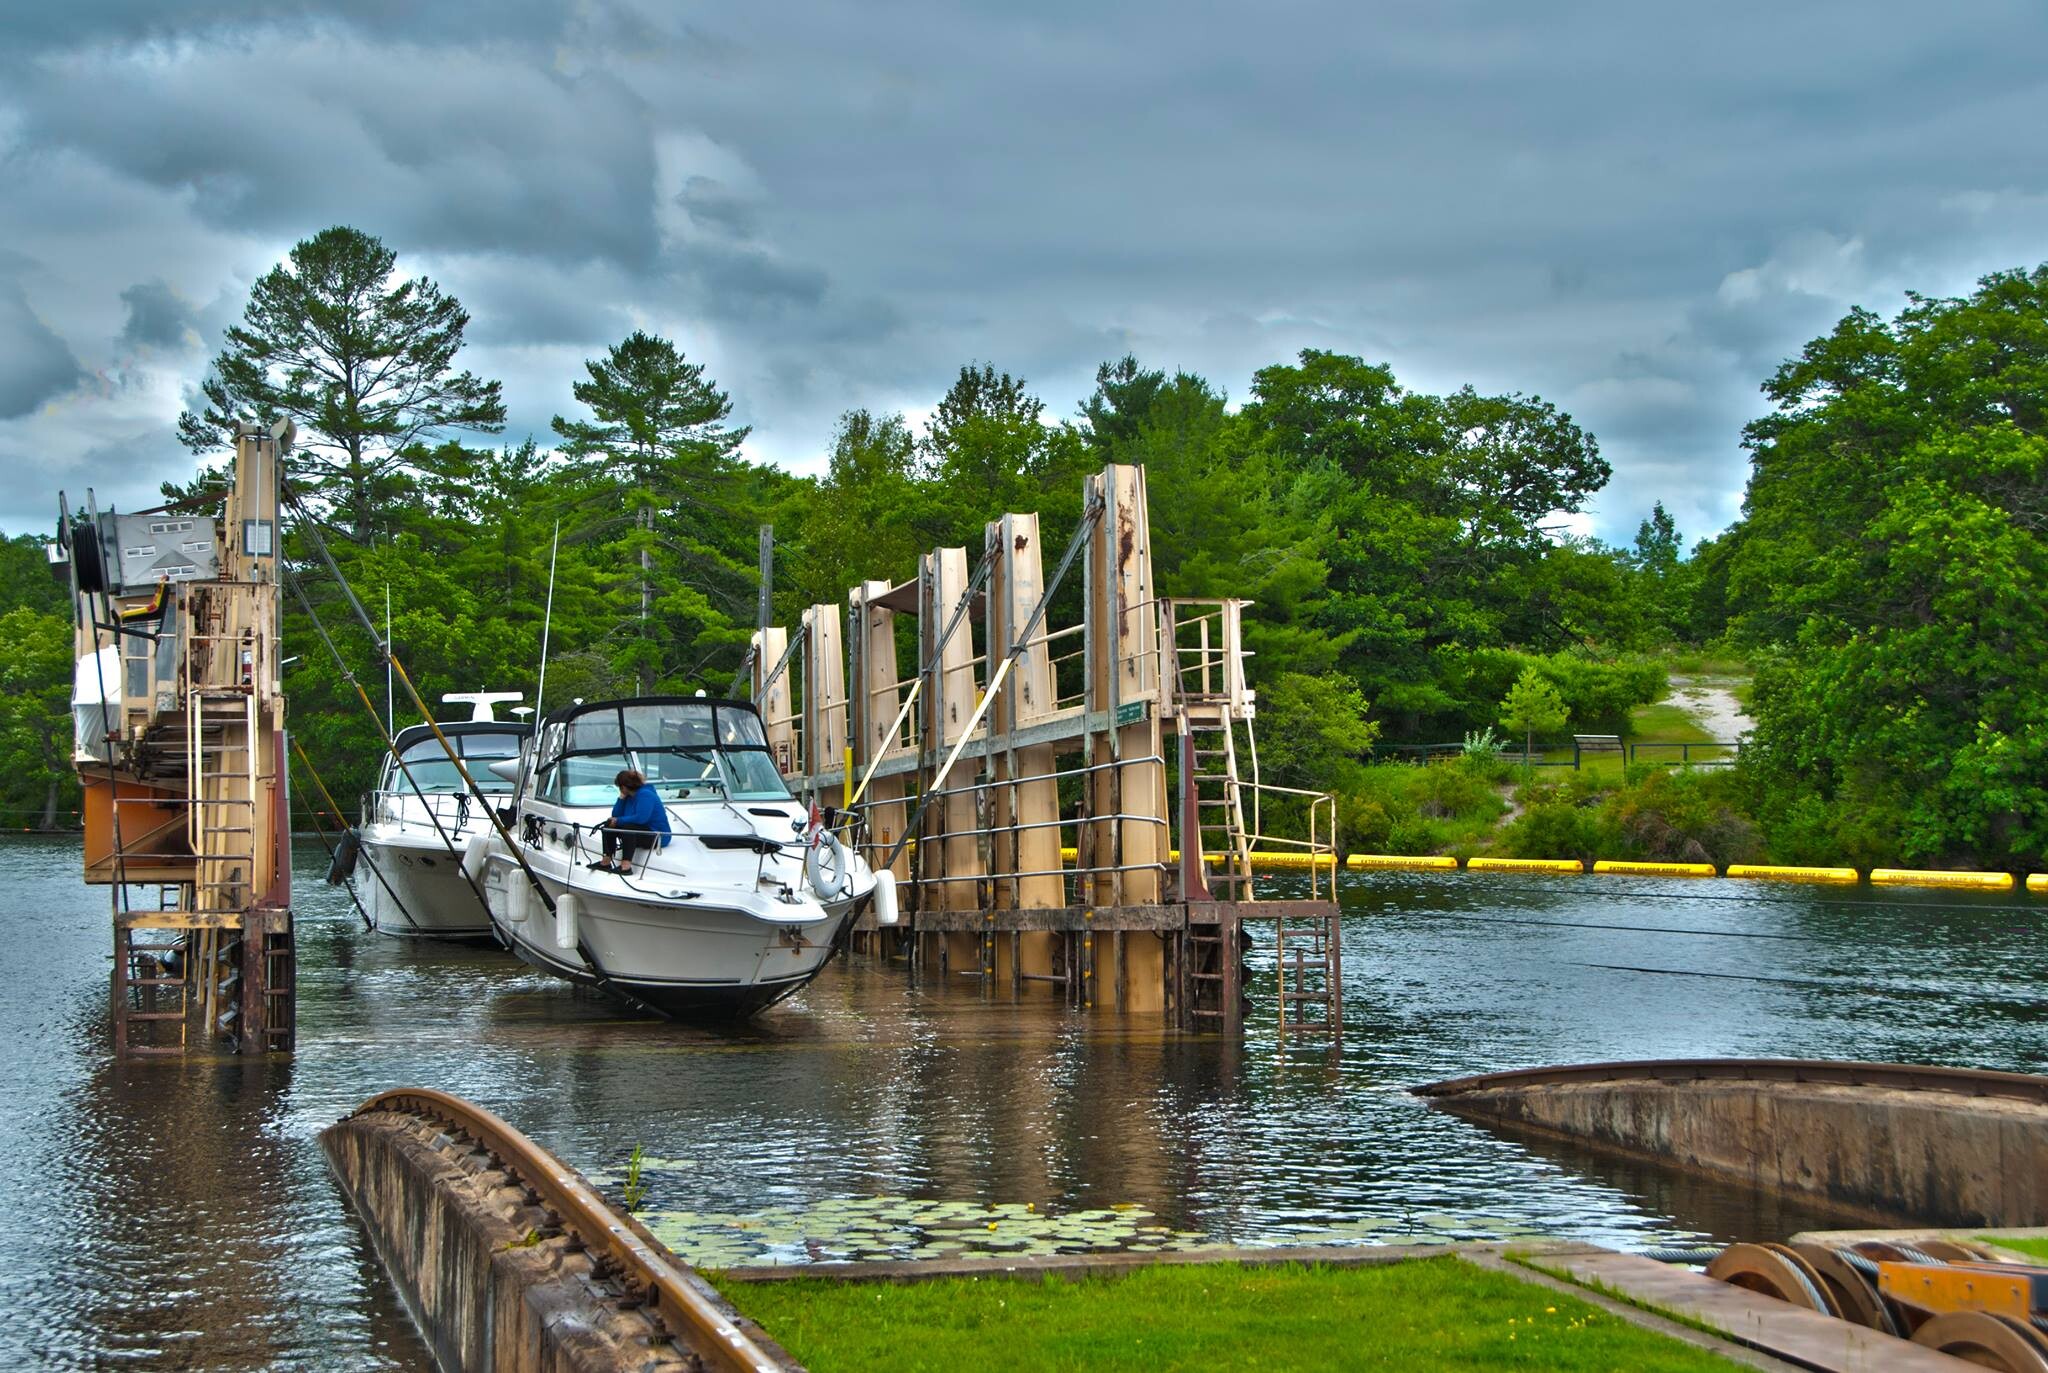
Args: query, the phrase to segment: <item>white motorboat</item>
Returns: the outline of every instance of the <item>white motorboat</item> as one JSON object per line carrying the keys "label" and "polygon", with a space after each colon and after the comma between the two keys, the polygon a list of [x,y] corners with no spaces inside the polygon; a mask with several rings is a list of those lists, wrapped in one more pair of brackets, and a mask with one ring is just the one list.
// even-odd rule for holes
{"label": "white motorboat", "polygon": [[[648,697],[573,705],[542,720],[522,764],[499,763],[499,776],[519,779],[513,835],[519,859],[495,832],[472,841],[464,863],[482,882],[499,935],[530,965],[574,982],[600,987],[636,1004],[685,1018],[736,1018],[757,1012],[804,986],[822,969],[855,910],[872,896],[879,920],[894,920],[894,882],[877,876],[788,791],[769,750],[759,715],[749,702],[695,698]],[[628,875],[593,868],[617,792],[614,776],[626,768],[641,772],[665,808],[673,837],[668,846],[642,850]]]}
{"label": "white motorboat", "polygon": [[491,830],[491,818],[466,785],[434,731],[436,727],[463,759],[463,766],[491,805],[509,802],[513,786],[489,769],[491,764],[517,758],[532,726],[494,718],[496,703],[520,700],[520,693],[447,693],[443,702],[472,704],[470,719],[410,726],[395,735],[395,757],[387,754],[376,790],[365,796],[356,836],[367,872],[357,877],[374,927],[392,936],[457,940],[492,940],[491,921],[477,885],[464,875],[460,861],[471,838]]}

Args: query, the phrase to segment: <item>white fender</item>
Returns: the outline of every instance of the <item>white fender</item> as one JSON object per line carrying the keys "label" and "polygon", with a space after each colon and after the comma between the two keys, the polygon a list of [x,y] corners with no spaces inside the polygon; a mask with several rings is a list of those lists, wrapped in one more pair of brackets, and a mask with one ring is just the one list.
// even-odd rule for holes
{"label": "white fender", "polygon": [[[806,851],[805,868],[810,884],[819,897],[828,901],[841,899],[851,890],[852,878],[849,856],[842,842],[831,831],[820,829]],[[829,869],[826,855],[829,850]]]}
{"label": "white fender", "polygon": [[530,918],[534,897],[530,882],[523,873],[515,871],[507,874],[506,893],[506,917],[510,923],[517,925],[523,924]]}
{"label": "white fender", "polygon": [[460,869],[471,882],[480,883],[484,876],[488,843],[492,836],[489,831],[480,831],[470,837],[465,846]]}
{"label": "white fender", "polygon": [[555,899],[556,944],[559,950],[574,951],[578,943],[578,898],[572,893],[565,893]]}
{"label": "white fender", "polygon": [[898,922],[899,916],[895,878],[892,870],[885,868],[875,872],[876,883],[874,888],[872,908],[877,926],[893,926]]}

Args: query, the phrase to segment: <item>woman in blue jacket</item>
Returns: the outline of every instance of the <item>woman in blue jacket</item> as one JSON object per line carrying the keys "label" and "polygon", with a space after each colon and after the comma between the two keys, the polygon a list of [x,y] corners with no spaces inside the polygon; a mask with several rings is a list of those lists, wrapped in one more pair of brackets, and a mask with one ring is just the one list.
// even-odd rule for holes
{"label": "woman in blue jacket", "polygon": [[602,828],[603,858],[590,866],[600,870],[631,875],[637,853],[654,845],[657,834],[661,848],[668,845],[671,835],[666,809],[655,790],[647,785],[644,776],[636,770],[625,769],[614,777],[620,798],[613,804],[610,822]]}

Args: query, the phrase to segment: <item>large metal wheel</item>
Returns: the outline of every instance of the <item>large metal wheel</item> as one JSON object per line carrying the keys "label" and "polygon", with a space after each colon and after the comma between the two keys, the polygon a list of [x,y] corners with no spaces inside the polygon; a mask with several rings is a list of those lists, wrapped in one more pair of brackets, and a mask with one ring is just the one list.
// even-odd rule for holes
{"label": "large metal wheel", "polygon": [[1950,1312],[1934,1316],[1919,1327],[1912,1337],[1913,1342],[1982,1367],[2010,1373],[2048,1373],[2048,1343],[2016,1320],[1981,1312]]}
{"label": "large metal wheel", "polygon": [[1781,1245],[1732,1244],[1705,1269],[1708,1277],[1826,1315],[1841,1315],[1819,1274],[1798,1255]]}
{"label": "large metal wheel", "polygon": [[1877,1289],[1875,1279],[1864,1274],[1838,1252],[1823,1245],[1798,1242],[1790,1246],[1818,1275],[1844,1318],[1873,1329],[1896,1336],[1902,1333],[1887,1303]]}

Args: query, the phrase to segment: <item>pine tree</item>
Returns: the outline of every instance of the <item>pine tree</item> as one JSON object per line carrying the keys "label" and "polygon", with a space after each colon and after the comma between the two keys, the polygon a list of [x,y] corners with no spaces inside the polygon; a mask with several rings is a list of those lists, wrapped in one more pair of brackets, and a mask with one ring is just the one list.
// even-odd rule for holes
{"label": "pine tree", "polygon": [[[594,422],[554,417],[553,428],[589,490],[584,503],[599,515],[577,532],[587,540],[628,530],[618,549],[633,560],[634,629],[613,661],[634,673],[643,694],[652,692],[659,677],[700,672],[706,661],[737,634],[747,587],[753,501],[738,450],[749,429],[728,427],[731,399],[704,376],[703,364],[688,362],[671,341],[638,331],[585,366],[589,377],[573,386],[574,397],[593,413]],[[658,591],[657,565],[665,559],[677,574],[667,588]]]}
{"label": "pine tree", "polygon": [[372,537],[379,505],[407,493],[410,458],[428,438],[452,430],[501,431],[505,416],[500,384],[454,368],[469,317],[458,302],[425,277],[394,280],[396,254],[377,239],[351,227],[335,226],[301,242],[253,287],[242,324],[228,329],[227,342],[202,385],[205,406],[180,415],[178,437],[196,454],[227,448],[237,421],[292,418],[298,425],[295,470],[329,506],[348,537],[365,544]]}

